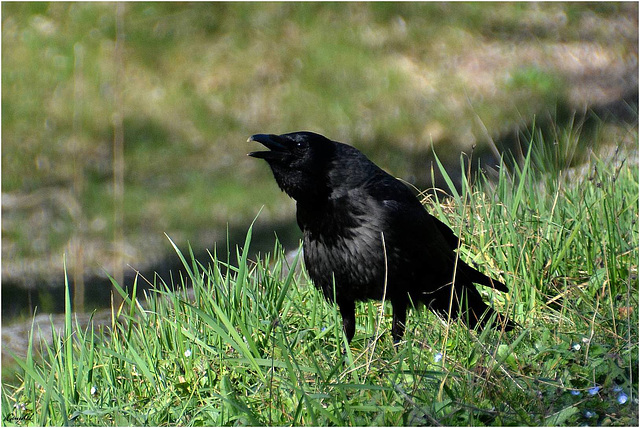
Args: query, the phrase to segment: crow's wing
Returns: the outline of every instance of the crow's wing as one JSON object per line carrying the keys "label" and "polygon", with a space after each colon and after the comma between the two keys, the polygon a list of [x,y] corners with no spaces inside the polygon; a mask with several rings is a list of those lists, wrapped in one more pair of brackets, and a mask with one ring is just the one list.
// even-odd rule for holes
{"label": "crow's wing", "polygon": [[370,196],[383,206],[382,211],[386,217],[384,224],[386,238],[391,246],[395,247],[399,254],[400,259],[410,260],[413,265],[429,269],[432,275],[443,275],[443,281],[453,270],[453,266],[457,265],[457,271],[464,282],[473,282],[507,292],[508,288],[502,283],[483,274],[459,259],[455,252],[459,244],[459,239],[448,226],[427,212],[424,207],[408,187],[403,183],[389,175],[385,173],[379,175],[376,180],[371,180],[367,185],[367,190]]}

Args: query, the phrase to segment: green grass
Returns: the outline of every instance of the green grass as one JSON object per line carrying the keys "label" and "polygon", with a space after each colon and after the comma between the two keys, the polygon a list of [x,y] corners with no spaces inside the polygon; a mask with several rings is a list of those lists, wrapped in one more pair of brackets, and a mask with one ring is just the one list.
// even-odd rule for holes
{"label": "green grass", "polygon": [[[565,59],[575,54],[579,64],[591,64],[590,58],[603,58],[618,66],[605,52],[622,60],[637,57],[637,28],[626,17],[638,15],[636,3],[347,3],[139,3],[125,4],[122,97],[124,124],[124,235],[128,245],[139,248],[150,234],[170,233],[181,246],[189,241],[199,250],[211,244],[203,232],[248,224],[262,205],[288,205],[287,198],[274,187],[267,167],[246,158],[248,136],[260,132],[287,132],[306,128],[355,145],[395,174],[425,182],[426,156],[434,145],[441,158],[456,165],[459,152],[528,125],[532,117],[566,104],[580,79],[566,70]],[[117,63],[115,56],[116,5],[112,3],[61,2],[37,3],[2,3],[2,193],[27,200],[35,194],[62,194],[79,207],[73,218],[63,208],[42,210],[46,203],[3,209],[3,256],[13,281],[21,282],[39,262],[66,252],[74,235],[85,245],[86,266],[102,266],[111,258],[114,223],[113,178],[113,144]],[[261,222],[290,218],[291,211],[266,211]],[[127,255],[127,263],[138,266],[146,264],[143,255]],[[62,277],[61,269],[40,274]],[[238,197],[253,192],[261,198]]]}
{"label": "green grass", "polygon": [[[33,425],[390,425],[634,425],[638,423],[638,276],[638,169],[620,152],[601,158],[593,154],[581,170],[567,167],[572,147],[581,137],[567,130],[550,150],[539,132],[531,132],[521,158],[504,163],[495,180],[465,175],[465,184],[459,192],[451,187],[451,199],[434,192],[424,201],[430,211],[453,227],[464,239],[462,257],[504,280],[511,288],[508,294],[483,291],[501,311],[508,313],[522,326],[513,333],[473,332],[456,323],[447,326],[426,310],[412,310],[404,342],[395,350],[390,339],[390,307],[374,302],[358,303],[356,337],[346,349],[337,307],[327,304],[300,268],[300,260],[287,261],[277,242],[272,252],[250,261],[251,227],[238,254],[238,266],[224,264],[214,252],[208,260],[197,260],[174,247],[187,270],[185,276],[157,283],[146,301],[133,300],[116,284],[126,299],[109,326],[80,328],[72,319],[69,301],[64,331],[56,332],[53,345],[31,342],[25,359],[19,359],[21,382],[2,386],[2,415],[6,424]],[[173,291],[175,286],[193,287],[192,295],[183,289]]]}

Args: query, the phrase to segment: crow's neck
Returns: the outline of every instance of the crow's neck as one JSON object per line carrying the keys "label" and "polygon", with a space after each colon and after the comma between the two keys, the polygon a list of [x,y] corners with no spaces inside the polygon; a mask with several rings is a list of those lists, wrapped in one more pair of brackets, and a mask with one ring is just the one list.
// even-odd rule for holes
{"label": "crow's neck", "polygon": [[338,202],[332,199],[326,198],[313,200],[297,201],[297,221],[300,228],[310,239],[315,240],[320,239],[325,240],[324,237],[343,238],[351,237],[353,229],[359,226],[359,217],[365,213],[357,212],[353,207],[345,205],[344,201]]}
{"label": "crow's neck", "polygon": [[326,180],[321,174],[313,174],[306,171],[286,170],[283,171],[279,164],[271,165],[274,176],[279,187],[288,195],[299,203],[307,205],[314,205],[318,202],[328,198],[330,193],[329,187],[325,184]]}

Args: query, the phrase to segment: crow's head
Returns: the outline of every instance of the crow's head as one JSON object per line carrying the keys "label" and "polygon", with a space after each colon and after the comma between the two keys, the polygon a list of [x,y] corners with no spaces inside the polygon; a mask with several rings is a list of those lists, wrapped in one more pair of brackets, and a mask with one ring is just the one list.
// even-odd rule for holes
{"label": "crow's head", "polygon": [[327,177],[330,167],[330,163],[334,156],[337,143],[332,141],[321,135],[310,132],[296,132],[281,135],[267,134],[257,134],[250,137],[249,142],[255,141],[260,143],[271,150],[251,152],[249,156],[264,159],[269,165],[280,188],[293,198],[300,202],[305,200],[326,197],[329,192]]}

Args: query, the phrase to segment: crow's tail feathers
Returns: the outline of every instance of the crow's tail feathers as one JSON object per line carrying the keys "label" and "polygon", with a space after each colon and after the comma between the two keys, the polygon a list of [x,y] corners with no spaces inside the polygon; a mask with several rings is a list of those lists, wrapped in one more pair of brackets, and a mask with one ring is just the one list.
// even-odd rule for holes
{"label": "crow's tail feathers", "polygon": [[504,315],[498,312],[484,302],[477,290],[474,289],[469,292],[465,293],[466,295],[460,303],[460,310],[459,315],[462,320],[472,329],[478,326],[483,330],[490,323],[494,330],[512,331],[517,325],[517,324]]}
{"label": "crow's tail feathers", "polygon": [[[440,289],[437,294],[429,302],[423,301],[430,309],[444,319],[461,319],[471,330],[479,326],[481,330],[491,324],[492,328],[499,331],[503,330],[508,331],[512,330],[519,325],[504,315],[498,312],[484,302],[480,294],[471,281],[464,281],[456,284],[453,294],[450,287]],[[494,284],[500,284],[506,289],[505,285],[494,280]],[[449,302],[452,296],[454,302]]]}
{"label": "crow's tail feathers", "polygon": [[509,292],[508,288],[505,284],[482,273],[467,264],[461,260],[458,260],[459,265],[458,272],[462,273],[463,282],[471,282],[475,283],[491,288],[504,292]]}

